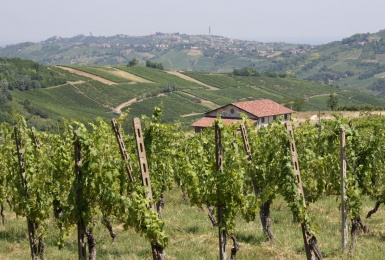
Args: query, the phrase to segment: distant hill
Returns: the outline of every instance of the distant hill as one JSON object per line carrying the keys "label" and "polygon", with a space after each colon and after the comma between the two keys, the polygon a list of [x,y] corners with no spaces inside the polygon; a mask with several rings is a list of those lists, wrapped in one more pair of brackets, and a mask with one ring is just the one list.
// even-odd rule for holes
{"label": "distant hill", "polygon": [[[267,98],[297,110],[329,110],[328,101],[331,94],[335,93],[338,98],[338,106],[348,106],[355,109],[365,107],[385,107],[385,99],[366,94],[359,91],[353,91],[300,79],[283,73],[255,73],[249,76],[237,76],[232,73],[214,73],[189,71],[183,72],[156,69],[143,66],[129,67],[125,65],[105,66],[81,66],[77,65],[59,66],[46,66],[30,61],[21,60],[17,58],[1,58],[0,63],[0,85],[1,89],[0,108],[0,121],[12,122],[14,111],[23,114],[31,125],[43,130],[57,130],[58,123],[66,119],[72,119],[84,122],[91,122],[97,117],[109,120],[123,112],[128,111],[129,118],[145,115],[150,116],[154,107],[162,103],[164,120],[168,122],[178,121],[187,126],[208,111],[232,102]],[[245,72],[254,72],[251,68]],[[47,77],[52,80],[47,82]]]}
{"label": "distant hill", "polygon": [[42,64],[53,65],[62,64],[71,65],[112,65],[127,64],[131,58],[138,58],[143,65],[147,59],[157,62],[162,62],[167,70],[191,70],[217,72],[228,72],[235,68],[252,66],[254,64],[262,62],[285,51],[300,48],[299,44],[288,44],[280,42],[272,43],[238,40],[219,36],[207,35],[189,35],[176,33],[170,34],[162,33],[146,36],[135,36],[119,35],[108,37],[100,37],[80,35],[71,38],[53,37],[38,43],[27,42],[8,46],[0,49],[0,56],[15,57],[32,60]]}
{"label": "distant hill", "polygon": [[359,90],[376,95],[385,96],[385,30],[376,33],[356,34],[343,40],[321,45],[307,45],[280,43],[267,43],[252,41],[237,40],[219,36],[207,35],[190,35],[175,33],[171,34],[161,33],[145,36],[135,36],[119,35],[108,37],[99,37],[80,35],[69,38],[53,37],[38,43],[27,42],[8,46],[0,49],[0,56],[15,57],[32,60],[42,64],[87,65],[117,65],[126,64],[135,57],[143,65],[147,60],[162,63],[167,70],[199,71],[206,72],[230,72],[235,68],[252,67],[262,72],[271,71],[292,74],[302,78],[330,85],[337,85],[341,88],[353,90]]}

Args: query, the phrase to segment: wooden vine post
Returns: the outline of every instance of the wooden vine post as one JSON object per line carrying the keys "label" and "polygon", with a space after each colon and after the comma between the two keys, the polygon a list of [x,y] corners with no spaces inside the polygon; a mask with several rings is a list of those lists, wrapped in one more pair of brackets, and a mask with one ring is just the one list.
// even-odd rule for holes
{"label": "wooden vine post", "polygon": [[[139,161],[143,186],[147,187],[146,193],[146,197],[150,202],[153,198],[150,179],[148,165],[146,156],[144,143],[141,125],[140,118],[134,118],[134,129],[136,142]],[[164,250],[161,245],[152,243],[151,245],[152,249],[153,259],[156,260],[163,260],[165,256]],[[154,206],[155,205],[151,204],[147,207],[154,211]]]}
{"label": "wooden vine post", "polygon": [[[219,199],[220,195],[220,188],[217,188],[218,202],[218,215],[219,245],[220,260],[224,260],[227,258],[226,247],[226,231],[223,227],[224,220],[223,219],[223,213],[225,205],[222,204]],[[223,149],[221,137],[221,131],[218,125],[218,121],[215,124],[215,135],[216,157],[216,169],[219,175],[223,172]]]}
{"label": "wooden vine post", "polygon": [[[266,236],[273,242],[275,238],[271,228],[270,211],[271,200],[267,200],[260,208],[260,216],[262,227],[263,230]],[[248,156],[248,160],[251,161],[252,159],[252,154],[248,139],[247,134],[244,123],[241,123],[240,128],[243,140],[245,150]],[[258,196],[260,192],[260,189],[257,184],[255,178],[255,176],[251,174],[250,178],[251,178],[254,191],[256,196]]]}
{"label": "wooden vine post", "polygon": [[[14,134],[17,152],[19,168],[20,175],[22,187],[25,196],[27,200],[29,198],[28,191],[28,185],[25,174],[24,155],[24,150],[21,145],[21,140],[19,135],[19,131],[15,125],[14,130]],[[28,235],[30,244],[31,256],[33,260],[38,259],[39,259],[39,256],[43,257],[39,249],[40,247],[37,242],[36,237],[36,228],[37,228],[33,220],[29,217],[27,216]]]}
{"label": "wooden vine post", "polygon": [[[303,206],[306,207],[306,203],[304,195],[303,188],[298,160],[298,156],[295,143],[294,134],[291,122],[285,122],[285,126],[290,137],[290,149],[292,156],[292,160],[294,168],[294,172],[296,176],[296,180],[298,185],[298,193],[302,200]],[[302,222],[301,225],[304,242],[305,249],[308,260],[318,259],[322,259],[322,255],[320,251],[317,246],[317,239],[314,234],[312,234],[307,230],[306,223]]]}
{"label": "wooden vine post", "polygon": [[81,162],[82,164],[81,146],[76,134],[74,133],[75,138],[74,147],[75,170],[76,178],[75,183],[76,181],[76,197],[75,199],[78,210],[79,218],[77,225],[78,239],[78,260],[86,260],[86,244],[85,240],[86,232],[86,228],[82,214],[81,209],[84,204],[83,193],[83,188],[81,183],[82,179]]}
{"label": "wooden vine post", "polygon": [[341,206],[342,228],[342,249],[346,251],[348,244],[348,225],[347,216],[348,214],[346,205],[345,201],[346,189],[345,183],[346,175],[346,145],[345,128],[341,126],[340,131],[340,156],[341,178]]}
{"label": "wooden vine post", "polygon": [[114,117],[111,121],[112,127],[114,131],[122,157],[122,158],[125,162],[125,165],[128,176],[131,182],[135,181],[135,180],[132,173],[133,172],[132,168],[130,164],[128,164],[128,159],[129,159],[127,150],[126,150],[125,146],[121,133],[119,129],[115,118]]}

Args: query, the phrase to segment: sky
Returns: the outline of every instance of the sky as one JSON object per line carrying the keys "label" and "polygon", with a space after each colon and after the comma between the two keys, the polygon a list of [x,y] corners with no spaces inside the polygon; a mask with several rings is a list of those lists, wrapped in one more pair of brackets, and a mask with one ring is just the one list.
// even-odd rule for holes
{"label": "sky", "polygon": [[39,42],[54,36],[71,37],[81,34],[99,36],[110,36],[121,34],[136,36],[150,35],[157,32],[170,33],[177,32],[190,35],[203,34],[209,34],[209,27],[212,35],[218,35],[236,39],[263,41],[281,41],[297,43],[320,44],[342,39],[357,33],[375,33],[385,28],[385,0],[379,0],[230,0],[90,0],[0,0],[0,46],[28,41]]}

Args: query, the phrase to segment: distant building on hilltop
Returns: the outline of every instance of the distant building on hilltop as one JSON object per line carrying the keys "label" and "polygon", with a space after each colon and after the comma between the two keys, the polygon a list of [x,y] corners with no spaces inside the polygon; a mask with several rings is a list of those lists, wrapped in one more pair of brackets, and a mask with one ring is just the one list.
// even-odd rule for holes
{"label": "distant building on hilltop", "polygon": [[224,123],[229,124],[242,120],[240,113],[242,113],[248,116],[256,127],[265,126],[267,125],[278,117],[283,115],[283,121],[290,120],[291,115],[294,111],[268,99],[259,100],[231,103],[216,109],[205,113],[205,116],[191,125],[195,128],[195,132],[199,132],[207,127],[211,127],[217,116],[220,116]]}

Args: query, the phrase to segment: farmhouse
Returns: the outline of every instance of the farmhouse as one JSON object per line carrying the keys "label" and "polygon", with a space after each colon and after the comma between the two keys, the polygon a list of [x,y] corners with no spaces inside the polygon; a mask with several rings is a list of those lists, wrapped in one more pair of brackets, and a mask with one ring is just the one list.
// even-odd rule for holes
{"label": "farmhouse", "polygon": [[199,132],[206,127],[211,127],[218,115],[227,124],[242,120],[240,114],[242,113],[248,116],[252,121],[257,128],[261,126],[265,126],[278,117],[283,116],[283,121],[290,120],[291,115],[294,111],[283,106],[277,103],[267,99],[261,99],[263,100],[258,100],[241,102],[237,102],[226,105],[206,113],[205,112],[205,116],[191,125],[195,128],[195,132]]}

